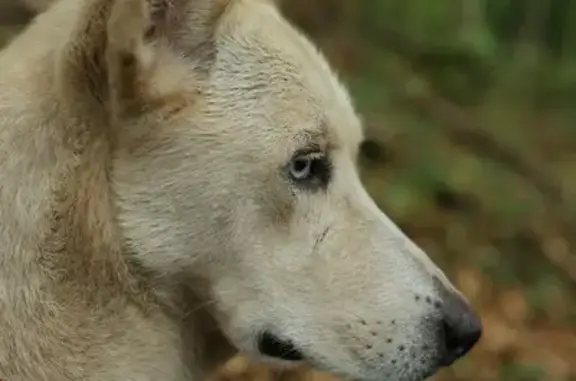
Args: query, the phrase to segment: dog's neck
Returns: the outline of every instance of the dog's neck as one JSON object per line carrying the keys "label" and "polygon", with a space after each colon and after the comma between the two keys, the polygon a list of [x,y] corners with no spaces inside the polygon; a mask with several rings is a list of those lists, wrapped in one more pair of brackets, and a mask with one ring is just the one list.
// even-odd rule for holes
{"label": "dog's neck", "polygon": [[[0,286],[5,288],[9,296],[3,301],[3,309],[0,313],[0,326],[6,327],[0,347],[0,368],[9,375],[21,374],[33,380],[41,372],[58,375],[60,359],[43,358],[32,361],[11,351],[15,344],[34,353],[40,353],[40,344],[51,348],[51,354],[71,350],[79,353],[90,350],[93,342],[102,343],[103,337],[109,338],[107,319],[118,317],[119,323],[114,329],[131,329],[129,318],[136,314],[144,330],[155,325],[142,323],[142,319],[157,320],[168,327],[166,336],[176,333],[185,353],[184,361],[197,380],[202,378],[231,357],[235,350],[220,330],[204,299],[183,283],[170,284],[157,279],[131,263],[118,225],[113,191],[110,183],[111,147],[102,130],[91,124],[98,123],[82,115],[63,115],[69,111],[61,100],[55,83],[52,53],[41,48],[50,44],[36,44],[40,50],[21,51],[15,47],[2,51],[1,99],[22,104],[36,104],[36,109],[23,111],[18,107],[1,106],[0,135],[0,158],[4,181],[0,187],[0,214],[5,218],[0,233],[2,265],[0,269]],[[19,38],[24,40],[57,33],[60,28],[53,28],[47,33],[27,33]],[[38,338],[23,332],[38,330],[44,337]],[[164,339],[158,326],[153,338]],[[62,335],[69,339],[66,350],[62,345]],[[30,136],[34,142],[42,142],[32,148]]]}
{"label": "dog's neck", "polygon": [[[92,172],[89,177],[94,183],[82,185],[77,180],[76,199],[79,205],[85,205],[75,212],[78,218],[75,223],[80,235],[85,237],[84,242],[93,242],[87,252],[83,253],[85,260],[91,263],[102,262],[102,268],[91,268],[96,272],[90,275],[98,282],[103,282],[97,287],[101,290],[112,285],[111,293],[122,292],[123,296],[145,309],[151,305],[156,306],[179,327],[184,351],[188,355],[189,366],[196,379],[203,379],[235,354],[236,350],[222,332],[211,309],[210,296],[198,290],[208,290],[203,281],[187,277],[159,275],[142,267],[138,262],[134,261],[135,257],[122,238],[122,231],[118,224],[108,172],[110,162],[87,162],[85,167]],[[90,154],[90,150],[109,150],[105,143],[90,146],[84,154],[85,160],[106,157],[102,154]],[[89,220],[88,216],[102,220],[91,227],[84,224]],[[111,278],[108,269],[115,273],[116,277]],[[81,168],[76,178],[82,178]],[[98,252],[98,248],[103,248],[106,252]],[[93,226],[98,226],[100,230],[94,231]],[[100,242],[93,241],[99,238],[104,241]]]}
{"label": "dog's neck", "polygon": [[[43,152],[25,156],[6,164],[6,173],[18,174],[26,189],[5,186],[0,193],[0,204],[6,212],[16,216],[23,222],[5,227],[0,237],[7,237],[3,266],[0,273],[4,282],[25,282],[21,274],[26,274],[26,295],[14,297],[15,302],[0,317],[7,327],[7,343],[14,342],[32,349],[38,344],[21,335],[22,331],[10,330],[10,322],[31,321],[30,313],[34,313],[33,325],[64,324],[65,316],[76,316],[84,319],[65,324],[86,324],[82,327],[61,327],[70,332],[85,330],[89,336],[91,322],[116,314],[122,315],[123,306],[140,309],[140,316],[162,317],[161,321],[170,321],[169,329],[179,337],[183,359],[196,380],[203,378],[231,357],[235,350],[218,327],[205,299],[194,292],[194,287],[181,280],[170,281],[146,272],[130,261],[131,255],[123,245],[122,234],[118,226],[109,176],[110,165],[109,161],[110,149],[103,137],[86,140],[79,125],[78,141],[63,142],[58,121],[53,119],[43,125],[42,133],[48,134],[46,150],[57,152],[54,162],[37,163],[32,161],[43,156]],[[31,193],[27,203],[13,203],[18,192]],[[25,171],[18,166],[48,168],[32,173]],[[9,363],[11,357],[5,358],[0,354],[0,365]],[[84,349],[87,339],[74,344]],[[30,134],[40,134],[27,124]],[[47,342],[61,340],[55,337],[46,337]],[[0,352],[9,350],[0,343]],[[39,230],[27,231],[29,225]],[[18,142],[7,139],[6,144]],[[34,312],[30,312],[30,306],[34,306]],[[33,188],[32,183],[41,185]]]}
{"label": "dog's neck", "polygon": [[238,351],[232,345],[222,332],[209,307],[212,304],[204,298],[200,298],[191,288],[184,286],[184,292],[182,293],[184,305],[187,306],[182,315],[183,319],[182,325],[185,344],[194,346],[186,350],[193,354],[194,368],[198,373],[195,375],[195,379],[204,379],[231,358]]}

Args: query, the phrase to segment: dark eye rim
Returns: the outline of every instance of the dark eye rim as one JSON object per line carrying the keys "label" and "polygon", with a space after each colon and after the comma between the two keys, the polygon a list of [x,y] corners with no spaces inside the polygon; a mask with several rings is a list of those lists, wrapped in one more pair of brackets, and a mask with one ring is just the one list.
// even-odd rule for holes
{"label": "dark eye rim", "polygon": [[[301,151],[294,154],[286,166],[285,171],[291,183],[299,187],[313,188],[326,187],[331,179],[332,173],[332,166],[328,153],[321,151]],[[308,161],[310,166],[310,174],[305,178],[297,178],[292,175],[291,170],[294,163],[299,160]]]}
{"label": "dark eye rim", "polygon": [[[301,156],[303,155],[295,157],[290,163],[291,176],[296,177],[292,175],[292,170],[294,170],[298,172],[301,172],[312,166],[313,162],[314,159],[307,155]],[[297,179],[300,180],[302,179]]]}

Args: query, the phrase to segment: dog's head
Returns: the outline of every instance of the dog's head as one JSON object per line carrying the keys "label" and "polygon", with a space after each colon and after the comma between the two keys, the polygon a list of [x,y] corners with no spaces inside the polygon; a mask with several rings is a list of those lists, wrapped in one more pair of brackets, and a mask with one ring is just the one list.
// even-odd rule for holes
{"label": "dog's head", "polygon": [[66,90],[95,99],[83,105],[78,94],[73,106],[98,117],[100,106],[110,121],[114,145],[112,180],[117,197],[118,219],[136,261],[166,277],[202,280],[202,293],[227,338],[240,350],[262,358],[283,362],[306,360],[318,367],[357,380],[418,380],[465,354],[480,338],[481,324],[465,300],[427,256],[401,232],[375,204],[360,182],[356,163],[363,130],[345,89],[315,47],[279,15],[273,3],[266,0],[102,0],[87,2],[66,1],[56,4],[49,14],[64,13],[76,7],[79,18],[62,49],[61,69]]}

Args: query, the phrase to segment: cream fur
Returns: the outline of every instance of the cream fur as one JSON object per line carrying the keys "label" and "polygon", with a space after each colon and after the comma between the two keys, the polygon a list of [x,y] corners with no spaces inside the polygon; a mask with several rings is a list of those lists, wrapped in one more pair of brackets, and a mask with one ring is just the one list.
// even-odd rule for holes
{"label": "cream fur", "polygon": [[[359,181],[355,161],[363,133],[346,91],[319,52],[279,15],[271,1],[254,0],[60,0],[43,13],[0,54],[0,378],[7,381],[82,380],[95,381],[198,380],[239,350],[266,361],[256,349],[257,334],[268,328],[299,345],[317,367],[359,380],[415,380],[434,367],[434,353],[425,350],[431,339],[420,324],[435,308],[424,299],[439,300],[443,292],[458,293],[438,269],[375,205]],[[295,151],[310,146],[331,158],[333,175],[325,189],[303,189],[285,180],[285,169]]]}

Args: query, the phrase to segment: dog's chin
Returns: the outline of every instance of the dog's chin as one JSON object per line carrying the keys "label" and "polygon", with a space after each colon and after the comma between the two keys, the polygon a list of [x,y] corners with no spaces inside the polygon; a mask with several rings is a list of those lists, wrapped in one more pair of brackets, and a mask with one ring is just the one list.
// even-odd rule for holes
{"label": "dog's chin", "polygon": [[338,378],[349,381],[381,381],[385,380],[406,381],[424,381],[435,375],[439,371],[440,367],[431,367],[427,369],[411,370],[413,371],[408,370],[398,369],[369,376],[360,376],[337,370],[327,366],[317,366],[313,365],[314,369],[320,370],[338,377]]}
{"label": "dog's chin", "polygon": [[414,367],[410,367],[409,364],[398,364],[389,368],[384,368],[377,370],[373,369],[368,373],[360,374],[356,373],[357,369],[351,372],[342,368],[343,363],[335,363],[327,362],[326,359],[318,361],[318,359],[313,357],[306,357],[305,362],[314,369],[320,371],[331,374],[343,380],[350,381],[381,381],[385,380],[406,381],[424,381],[436,374],[443,367],[434,362],[425,365],[421,362],[419,366]]}
{"label": "dog's chin", "polygon": [[427,365],[410,368],[400,366],[395,369],[384,370],[381,374],[374,374],[366,377],[347,373],[339,369],[341,364],[330,364],[316,361],[314,358],[307,355],[293,342],[276,335],[269,331],[264,331],[258,336],[257,345],[258,356],[261,361],[273,365],[291,368],[295,368],[306,364],[311,366],[315,369],[333,374],[345,380],[360,381],[381,381],[384,379],[392,379],[400,381],[422,381],[434,375],[441,368],[440,364],[432,363]]}

